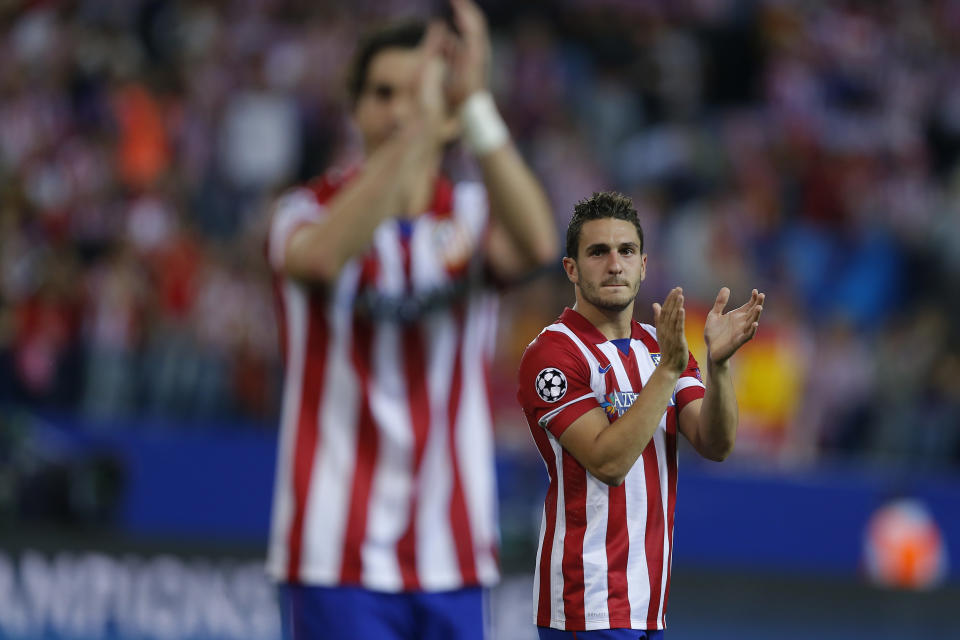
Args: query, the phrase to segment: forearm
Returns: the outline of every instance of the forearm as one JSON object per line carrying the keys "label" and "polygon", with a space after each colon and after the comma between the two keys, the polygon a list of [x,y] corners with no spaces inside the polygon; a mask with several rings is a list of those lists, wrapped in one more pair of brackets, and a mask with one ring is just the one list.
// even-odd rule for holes
{"label": "forearm", "polygon": [[717,364],[712,363],[708,356],[706,388],[700,412],[695,447],[702,456],[717,461],[725,459],[733,450],[738,423],[738,407],[728,362]]}
{"label": "forearm", "polygon": [[518,152],[514,144],[508,142],[493,150],[478,157],[489,199],[491,210],[526,260],[528,267],[540,266],[556,258],[558,250],[552,215],[548,201],[542,187]]}
{"label": "forearm", "polygon": [[326,283],[334,280],[346,262],[366,249],[370,244],[374,231],[385,218],[402,212],[408,196],[409,183],[417,171],[422,171],[425,157],[431,151],[429,139],[422,134],[421,128],[411,125],[403,129],[369,156],[360,173],[330,201],[323,221],[295,235],[287,251],[287,271],[296,277]]}
{"label": "forearm", "polygon": [[648,445],[666,410],[680,374],[658,367],[648,380],[631,407],[619,418],[598,434],[595,444],[594,475],[605,482],[615,485],[620,484]]}

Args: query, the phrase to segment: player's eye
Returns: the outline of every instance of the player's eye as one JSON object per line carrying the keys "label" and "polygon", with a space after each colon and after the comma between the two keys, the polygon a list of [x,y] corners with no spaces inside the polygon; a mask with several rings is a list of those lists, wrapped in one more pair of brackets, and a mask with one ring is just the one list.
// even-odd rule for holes
{"label": "player's eye", "polygon": [[395,95],[395,88],[389,85],[381,85],[383,84],[373,87],[372,92],[376,99],[380,101],[388,101]]}
{"label": "player's eye", "polygon": [[635,253],[635,249],[632,247],[622,247],[620,251],[621,255],[632,255]]}

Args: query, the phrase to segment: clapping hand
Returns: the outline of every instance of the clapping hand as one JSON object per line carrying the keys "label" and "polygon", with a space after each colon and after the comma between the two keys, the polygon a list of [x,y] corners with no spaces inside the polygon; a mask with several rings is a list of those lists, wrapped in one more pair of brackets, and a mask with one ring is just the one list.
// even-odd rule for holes
{"label": "clapping hand", "polygon": [[453,21],[460,35],[452,37],[448,40],[447,52],[451,70],[447,85],[447,96],[452,107],[456,108],[473,93],[486,88],[490,53],[490,40],[486,20],[481,10],[472,0],[450,0],[453,13]]}
{"label": "clapping hand", "polygon": [[417,92],[417,99],[418,114],[430,137],[440,140],[444,137],[447,117],[447,106],[443,88],[444,78],[447,72],[447,65],[442,54],[447,36],[444,25],[432,23],[428,27],[422,42],[419,47],[420,63]]}
{"label": "clapping hand", "polygon": [[719,292],[713,307],[707,316],[704,331],[704,337],[710,360],[715,364],[723,364],[744,344],[756,334],[759,318],[762,312],[765,295],[754,289],[748,302],[736,309],[723,313],[730,296],[730,290],[724,286]]}
{"label": "clapping hand", "polygon": [[687,366],[689,359],[689,353],[685,333],[685,311],[683,306],[684,300],[681,287],[675,287],[667,296],[662,306],[657,303],[653,303],[654,321],[657,331],[657,341],[661,350],[661,357],[659,366],[680,374]]}

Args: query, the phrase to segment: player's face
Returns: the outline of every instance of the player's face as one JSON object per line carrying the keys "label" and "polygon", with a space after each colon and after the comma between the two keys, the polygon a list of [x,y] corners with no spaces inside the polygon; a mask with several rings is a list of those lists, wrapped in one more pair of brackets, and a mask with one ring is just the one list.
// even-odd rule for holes
{"label": "player's face", "polygon": [[640,284],[645,277],[646,255],[641,253],[640,240],[635,227],[630,222],[612,218],[587,221],[582,227],[580,235],[579,252],[576,261],[565,257],[564,262],[569,279],[576,284],[581,298],[586,302],[604,311],[622,311],[631,305],[636,297]]}
{"label": "player's face", "polygon": [[354,118],[362,136],[367,153],[371,152],[381,144],[413,114],[416,100],[415,92],[419,55],[417,49],[389,48],[378,52],[369,63],[365,84],[354,108]]}

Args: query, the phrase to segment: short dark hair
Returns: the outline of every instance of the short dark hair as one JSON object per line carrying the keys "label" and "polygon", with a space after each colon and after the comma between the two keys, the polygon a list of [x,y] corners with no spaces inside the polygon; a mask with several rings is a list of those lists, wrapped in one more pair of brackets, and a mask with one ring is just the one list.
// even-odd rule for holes
{"label": "short dark hair", "polygon": [[576,260],[579,247],[580,234],[583,224],[588,221],[609,218],[619,219],[632,223],[636,230],[640,241],[640,251],[643,252],[644,234],[631,198],[617,192],[595,192],[592,197],[579,201],[574,208],[574,213],[567,228],[566,239],[566,256]]}
{"label": "short dark hair", "polygon": [[367,76],[371,62],[377,54],[386,49],[394,48],[411,49],[416,48],[422,40],[426,30],[426,24],[421,21],[411,21],[388,24],[368,33],[361,40],[350,65],[347,80],[347,90],[351,108],[355,106],[366,86]]}

